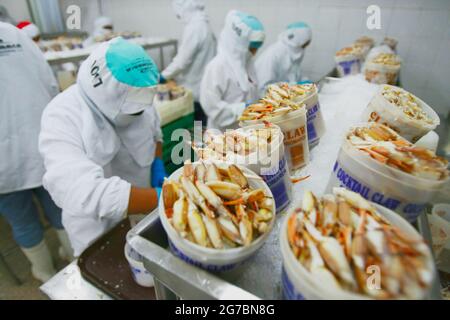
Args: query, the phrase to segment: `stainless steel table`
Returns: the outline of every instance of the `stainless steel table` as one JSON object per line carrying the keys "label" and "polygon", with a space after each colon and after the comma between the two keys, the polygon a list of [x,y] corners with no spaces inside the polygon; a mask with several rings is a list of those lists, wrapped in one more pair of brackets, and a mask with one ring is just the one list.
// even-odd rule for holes
{"label": "stainless steel table", "polygon": [[[59,65],[70,62],[79,62],[87,58],[92,51],[96,47],[94,46],[85,48],[55,52],[47,52],[44,54],[48,63],[51,65]],[[154,49],[159,47],[159,51],[161,66],[159,67],[164,68],[165,65],[164,60],[164,47],[171,46],[174,48],[175,54],[177,51],[178,43],[176,39],[162,38],[137,38],[133,39],[128,40],[142,46],[146,50]]]}

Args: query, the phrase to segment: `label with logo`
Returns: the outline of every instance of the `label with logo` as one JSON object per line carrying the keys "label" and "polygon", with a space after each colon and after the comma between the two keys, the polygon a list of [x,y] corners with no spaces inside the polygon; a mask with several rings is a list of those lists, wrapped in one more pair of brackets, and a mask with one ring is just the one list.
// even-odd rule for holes
{"label": "label with logo", "polygon": [[305,160],[305,150],[304,143],[306,139],[306,126],[302,126],[297,128],[293,130],[289,130],[284,132],[284,143],[287,151],[286,154],[289,161],[290,159],[291,169],[298,169],[305,165],[306,161]]}
{"label": "label with logo", "polygon": [[316,144],[319,139],[317,132],[315,121],[316,121],[318,117],[318,113],[320,109],[320,107],[319,103],[317,103],[307,111],[307,125],[308,141],[309,145]]}
{"label": "label with logo", "polygon": [[274,197],[276,208],[277,213],[281,212],[288,207],[290,201],[288,193],[289,186],[286,184],[290,182],[286,179],[287,171],[286,160],[284,156],[279,162],[278,169],[275,174],[271,175],[260,175],[266,183],[270,189]]}
{"label": "label with logo", "polygon": [[229,271],[234,269],[238,266],[242,264],[242,262],[238,263],[223,265],[206,264],[198,261],[190,257],[184,253],[175,246],[172,241],[169,240],[169,244],[170,248],[174,255],[186,262],[190,264],[208,271],[213,272],[222,272]]}
{"label": "label with logo", "polygon": [[342,167],[340,163],[337,160],[333,168],[333,173],[328,186],[328,192],[333,187],[338,186],[343,187],[354,192],[358,193],[366,199],[398,213],[410,222],[414,222],[420,214],[424,211],[426,204],[422,203],[409,203],[396,198],[387,194],[375,187],[366,185]]}

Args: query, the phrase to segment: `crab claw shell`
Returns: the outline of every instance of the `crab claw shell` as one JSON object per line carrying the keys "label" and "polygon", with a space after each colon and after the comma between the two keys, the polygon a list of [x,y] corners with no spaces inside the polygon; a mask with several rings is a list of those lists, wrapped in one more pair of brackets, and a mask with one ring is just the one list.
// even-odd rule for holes
{"label": "crab claw shell", "polygon": [[313,210],[314,209],[316,204],[316,200],[314,196],[311,191],[306,191],[304,194],[302,204],[302,208],[305,212],[309,212]]}
{"label": "crab claw shell", "polygon": [[183,167],[183,176],[192,180],[194,176],[194,168],[192,162],[190,160],[186,160]]}
{"label": "crab claw shell", "polygon": [[266,196],[264,190],[262,189],[255,189],[248,193],[247,192],[244,198],[249,203],[259,202],[258,203],[264,200]]}
{"label": "crab claw shell", "polygon": [[242,172],[237,166],[232,164],[228,168],[229,176],[232,181],[238,185],[243,189],[249,188],[248,187],[248,181],[247,179]]}
{"label": "crab claw shell", "polygon": [[215,219],[212,219],[206,216],[207,215],[202,215],[203,221],[209,238],[214,248],[218,249],[222,249],[224,247],[219,228]]}
{"label": "crab claw shell", "polygon": [[203,212],[211,218],[215,218],[215,214],[207,205],[204,198],[191,180],[185,177],[182,177],[181,180],[182,186],[185,191],[190,199],[192,201],[196,204],[201,208]]}
{"label": "crab claw shell", "polygon": [[243,244],[241,237],[240,239],[240,234],[234,223],[232,222],[231,218],[224,216],[220,216],[217,220],[218,223],[223,235],[233,242],[239,244]]}
{"label": "crab claw shell", "polygon": [[206,173],[206,168],[204,164],[202,162],[195,167],[195,180],[198,181],[204,182],[205,181]]}
{"label": "crab claw shell", "polygon": [[242,197],[242,191],[240,186],[236,184],[228,182],[223,181],[219,181],[215,180],[217,181],[209,181],[205,184],[208,186],[218,195],[223,198],[230,200],[236,200]]}
{"label": "crab claw shell", "polygon": [[348,190],[344,188],[333,188],[333,193],[345,199],[351,206],[369,211],[369,212],[373,212],[374,210],[370,203],[359,194]]}
{"label": "crab claw shell", "polygon": [[172,182],[166,180],[163,185],[162,191],[163,195],[163,199],[164,207],[166,210],[171,209],[173,208],[174,204],[178,199],[178,191],[176,185]]}
{"label": "crab claw shell", "polygon": [[343,249],[339,243],[335,238],[327,237],[319,244],[319,250],[327,266],[341,279],[352,288],[356,288],[356,282],[346,257]]}
{"label": "crab claw shell", "polygon": [[188,203],[186,199],[187,198],[179,198],[175,203],[173,207],[173,212],[172,223],[174,227],[178,232],[182,233],[186,231],[187,223]]}
{"label": "crab claw shell", "polygon": [[267,209],[268,210],[272,210],[274,204],[274,200],[271,198],[265,197],[263,200],[258,203],[259,204],[259,208]]}
{"label": "crab claw shell", "polygon": [[271,220],[273,216],[273,214],[271,211],[264,208],[262,208],[258,210],[256,215],[255,218],[255,219],[259,222],[263,221],[266,222]]}
{"label": "crab claw shell", "polygon": [[243,240],[244,246],[246,246],[250,245],[253,239],[253,227],[247,216],[243,216],[240,222],[239,223],[239,227],[240,235]]}
{"label": "crab claw shell", "polygon": [[221,176],[219,171],[216,165],[214,164],[207,164],[206,166],[206,170],[205,181],[208,182],[215,181],[219,181],[221,180]]}
{"label": "crab claw shell", "polygon": [[208,240],[206,232],[205,226],[202,219],[200,214],[193,203],[189,203],[189,207],[187,216],[189,228],[191,232],[196,243],[200,245],[205,247],[208,246]]}

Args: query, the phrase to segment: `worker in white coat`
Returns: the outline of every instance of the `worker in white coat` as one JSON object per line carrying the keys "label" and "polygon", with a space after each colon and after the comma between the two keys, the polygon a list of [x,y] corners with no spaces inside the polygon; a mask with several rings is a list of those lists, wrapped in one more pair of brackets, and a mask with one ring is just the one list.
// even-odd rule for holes
{"label": "worker in white coat", "polygon": [[77,83],[58,95],[47,107],[42,118],[42,127],[39,139],[39,149],[43,157],[46,171],[44,177],[44,186],[58,205],[63,209],[63,223],[68,233],[75,255],[78,256],[96,239],[129,215],[136,214],[149,213],[156,207],[165,174],[162,156],[160,120],[156,110],[152,105],[156,87],[159,81],[159,73],[155,64],[142,47],[118,37],[99,45],[82,64],[78,73]]}
{"label": "worker in white coat", "polygon": [[101,17],[96,18],[94,24],[94,29],[90,36],[83,42],[83,47],[88,47],[97,44],[97,40],[101,38],[103,38],[107,36],[112,35],[114,28],[113,20],[109,17],[103,16],[99,16]]}
{"label": "worker in white coat", "polygon": [[195,119],[206,123],[206,117],[199,103],[200,95],[200,84],[206,65],[212,60],[216,53],[216,40],[211,28],[208,17],[204,10],[205,8],[203,0],[173,0],[173,7],[177,17],[181,20],[184,25],[184,30],[177,54],[168,67],[161,73],[163,82],[169,80],[175,80],[177,84],[183,86],[192,91],[195,104]]}
{"label": "worker in white coat", "polygon": [[234,10],[229,12],[226,18],[224,27],[219,38],[218,53],[214,59],[207,66],[202,81],[200,91],[200,102],[208,118],[208,127],[222,130],[236,126],[238,118],[245,108],[247,102],[255,101],[258,97],[258,91],[257,80],[254,68],[253,57],[258,49],[263,43],[265,36],[263,25],[256,17]]}
{"label": "worker in white coat", "polygon": [[263,94],[267,85],[278,82],[300,82],[302,79],[301,63],[305,53],[305,48],[310,44],[312,35],[311,29],[305,22],[297,22],[289,25],[278,37],[278,41],[270,46],[257,58],[255,63],[260,94]]}
{"label": "worker in white coat", "polygon": [[61,209],[57,207],[46,190],[41,186],[44,173],[44,167],[42,159],[38,151],[38,137],[40,130],[40,119],[45,107],[59,91],[58,86],[51,69],[38,47],[30,40],[26,34],[11,24],[0,22],[0,139],[0,213],[12,227],[13,236],[30,262],[33,276],[37,279],[44,282],[54,275],[55,271],[50,253],[44,238],[44,229],[41,223],[37,207],[33,199],[38,200],[50,225],[56,229],[61,243],[60,256],[66,260],[70,259],[71,251],[69,242],[61,221]]}

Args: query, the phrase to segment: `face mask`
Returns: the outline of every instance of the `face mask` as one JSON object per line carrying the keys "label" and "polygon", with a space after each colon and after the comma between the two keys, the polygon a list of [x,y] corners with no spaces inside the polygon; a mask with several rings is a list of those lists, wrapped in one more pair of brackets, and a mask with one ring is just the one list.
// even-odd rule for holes
{"label": "face mask", "polygon": [[115,117],[114,122],[114,124],[118,127],[126,127],[128,126],[137,119],[143,113],[141,113],[137,115],[133,115],[120,113]]}

